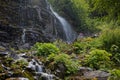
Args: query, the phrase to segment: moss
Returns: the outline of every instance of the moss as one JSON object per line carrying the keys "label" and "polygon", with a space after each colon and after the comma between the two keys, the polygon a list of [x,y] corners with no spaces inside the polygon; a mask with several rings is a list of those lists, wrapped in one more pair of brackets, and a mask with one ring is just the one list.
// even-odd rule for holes
{"label": "moss", "polygon": [[4,70],[2,66],[2,64],[0,64],[0,72],[1,74]]}
{"label": "moss", "polygon": [[29,79],[30,80],[34,80],[33,76],[30,72],[26,71],[24,73],[23,71],[23,76]]}

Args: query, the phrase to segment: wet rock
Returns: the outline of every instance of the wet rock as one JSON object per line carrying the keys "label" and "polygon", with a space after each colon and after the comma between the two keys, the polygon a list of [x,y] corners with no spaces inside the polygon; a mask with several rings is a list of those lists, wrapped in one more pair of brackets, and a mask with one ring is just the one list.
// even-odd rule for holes
{"label": "wet rock", "polygon": [[12,53],[8,56],[16,60],[20,58],[17,54],[18,53]]}
{"label": "wet rock", "polygon": [[56,74],[57,76],[63,79],[66,73],[66,69],[67,70],[64,64],[60,63],[57,65]]}
{"label": "wet rock", "polygon": [[0,73],[0,78],[1,80],[5,80],[6,74],[7,73]]}
{"label": "wet rock", "polygon": [[[51,13],[48,6],[49,6],[46,2],[45,0],[37,0],[33,1],[27,0],[26,1],[23,0],[19,1],[2,1],[1,0],[0,6],[0,16],[2,16],[3,18],[0,17],[0,41],[2,42],[6,42],[10,43],[12,42],[15,46],[17,41],[17,44],[24,44],[24,42],[22,40],[23,31],[24,29],[28,29],[25,33],[25,39],[27,43],[34,43],[38,41],[43,42],[50,42],[56,33],[53,32],[55,31],[54,24],[54,17]],[[5,2],[6,7],[2,4],[1,3],[3,3]],[[49,37],[49,35],[52,35],[52,37]],[[47,33],[48,35],[44,34]],[[43,33],[44,32],[46,33]]]}
{"label": "wet rock", "polygon": [[3,69],[2,65],[0,61],[0,72],[1,74],[4,70],[4,67]]}
{"label": "wet rock", "polygon": [[82,76],[83,74],[84,76],[84,73],[93,71],[91,68],[87,67],[80,67],[79,69],[79,73],[78,74]]}
{"label": "wet rock", "polygon": [[28,43],[26,43],[21,46],[19,46],[19,50],[25,50],[23,49],[27,50],[31,48],[31,45]]}
{"label": "wet rock", "polygon": [[53,80],[54,75],[49,74],[45,73],[41,73],[41,79],[44,80]]}
{"label": "wet rock", "polygon": [[[28,0],[21,0],[15,1],[17,0],[13,0],[11,1],[1,1],[0,6],[0,16],[3,16],[1,17],[0,18],[0,41],[3,42],[11,43],[11,44],[15,45],[27,43],[33,44],[37,42],[52,42],[56,39],[60,38],[64,40],[67,40],[64,38],[68,36],[65,36],[65,33],[62,27],[62,25],[50,8],[50,7],[49,3],[45,0],[32,0],[34,1]],[[23,37],[24,36],[25,36],[23,41]],[[5,3],[4,5],[1,3]],[[27,29],[26,30],[26,31],[23,30]],[[7,6],[4,6],[5,5]]]}
{"label": "wet rock", "polygon": [[100,70],[95,71],[88,67],[80,67],[80,68],[78,72],[77,74],[76,72],[76,74],[69,77],[69,80],[107,80],[107,79],[110,75],[110,74],[104,71],[100,71]]}
{"label": "wet rock", "polygon": [[3,57],[9,54],[9,52],[0,52],[0,57]]}
{"label": "wet rock", "polygon": [[3,51],[7,50],[6,49],[5,47],[1,46],[0,47],[0,52]]}
{"label": "wet rock", "polygon": [[0,41],[3,42],[9,42],[14,41],[19,37],[20,37],[22,30],[21,28],[8,25],[4,25],[0,24],[0,39],[1,37]]}
{"label": "wet rock", "polygon": [[29,69],[33,70],[37,72],[43,72],[43,64],[42,66],[40,62],[39,64],[36,60],[32,59],[32,61],[30,61],[27,67]]}
{"label": "wet rock", "polygon": [[1,46],[0,47],[0,57],[3,57],[9,54],[9,53],[6,49],[5,47]]}
{"label": "wet rock", "polygon": [[27,78],[20,77],[16,78],[9,78],[5,80],[30,80]]}
{"label": "wet rock", "polygon": [[87,79],[90,79],[97,78],[97,80],[107,80],[107,78],[111,75],[109,73],[102,71],[98,70],[96,71],[92,71],[84,73],[84,77]]}

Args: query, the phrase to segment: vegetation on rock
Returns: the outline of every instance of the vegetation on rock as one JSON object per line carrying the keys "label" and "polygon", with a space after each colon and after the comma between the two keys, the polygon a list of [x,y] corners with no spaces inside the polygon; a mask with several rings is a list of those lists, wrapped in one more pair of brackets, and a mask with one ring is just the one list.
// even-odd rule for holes
{"label": "vegetation on rock", "polygon": [[[45,9],[39,8],[41,9],[39,17],[42,17],[43,21],[41,21],[37,18],[38,12],[34,15],[33,15],[38,9],[34,12],[34,8],[30,9],[30,4],[26,9],[22,9],[24,10],[28,9],[28,12],[26,10],[26,13],[23,12],[21,16],[25,14],[29,13],[29,9],[30,10],[34,13],[31,13],[32,17],[28,15],[30,17],[30,21],[26,21],[26,26],[32,24],[32,28],[30,25],[30,29],[23,31],[24,35],[22,35],[22,28],[18,28],[20,23],[18,19],[18,15],[20,18],[20,11],[16,8],[19,8],[20,4],[19,0],[10,0],[12,1],[6,0],[0,0],[0,42],[0,56],[0,80],[4,80],[11,77],[24,77],[29,79],[30,80],[35,80],[34,76],[39,74],[42,75],[42,72],[37,72],[37,70],[40,66],[38,65],[41,65],[46,68],[45,71],[46,72],[52,73],[64,80],[66,76],[69,80],[69,78],[74,77],[73,79],[81,80],[81,78],[86,79],[88,78],[84,76],[84,73],[81,73],[79,69],[80,69],[81,66],[85,68],[83,68],[83,72],[88,71],[86,70],[91,71],[91,69],[86,69],[87,66],[88,67],[92,68],[94,70],[101,70],[106,71],[110,73],[108,80],[119,80],[120,78],[120,27],[120,1],[118,0],[49,0],[50,2],[53,6],[55,10],[63,16],[67,18],[67,20],[71,23],[78,33],[80,37],[77,38],[73,43],[69,44],[66,43],[61,40],[57,40],[54,42],[49,43],[45,43],[45,42],[54,41],[52,40],[48,40],[51,36],[51,34],[53,38],[56,37],[57,33],[55,30],[50,29],[50,31],[46,28],[55,28],[51,26],[58,26],[56,25],[51,24],[56,21],[57,21],[57,19],[53,20],[54,16],[49,13],[48,9],[44,10]],[[23,38],[27,36],[25,35],[32,35],[25,39],[26,44],[28,41],[27,47],[31,48],[31,44],[28,43],[30,42],[37,43],[34,45],[32,49],[28,50],[21,49],[20,46],[24,41],[20,41],[22,37]],[[22,16],[21,20],[24,24],[24,21],[28,19],[27,18]],[[34,24],[35,28],[36,26],[35,31],[31,31],[31,27],[32,29]],[[88,79],[91,80],[98,80],[98,76],[93,79]],[[32,65],[33,70],[27,65]],[[20,54],[22,54],[22,55],[23,60],[19,55]],[[36,30],[40,27],[37,26],[43,27],[39,29],[41,30]],[[20,58],[15,61],[16,57]],[[33,64],[29,62],[33,60]],[[43,35],[48,35],[47,38]],[[25,1],[23,5],[25,8]],[[16,52],[19,52],[19,54],[16,54]],[[38,42],[36,41],[41,41],[43,42]],[[79,79],[75,77],[80,77]],[[82,33],[82,36],[79,34]],[[39,64],[36,64],[37,61]],[[43,7],[45,6],[43,3]],[[40,60],[41,62],[40,64],[39,62]],[[46,31],[42,30],[45,29]],[[52,33],[49,35],[47,34]],[[26,45],[23,46],[26,47]],[[52,31],[54,32],[49,32]],[[14,47],[15,49],[12,48]],[[36,66],[38,67],[33,67]]]}
{"label": "vegetation on rock", "polygon": [[56,54],[60,53],[59,52],[59,48],[57,48],[54,44],[50,43],[36,43],[34,48],[36,49],[37,53],[34,55],[41,56],[47,56],[53,53]]}

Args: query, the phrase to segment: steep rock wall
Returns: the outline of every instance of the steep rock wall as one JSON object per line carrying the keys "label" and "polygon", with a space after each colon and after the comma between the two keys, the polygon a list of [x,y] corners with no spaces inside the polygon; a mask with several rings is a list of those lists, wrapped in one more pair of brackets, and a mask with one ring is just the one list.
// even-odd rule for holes
{"label": "steep rock wall", "polygon": [[[56,37],[58,38],[59,36],[57,34],[56,27],[54,26],[60,26],[59,22],[58,21],[55,17],[51,12],[49,8],[49,4],[44,0],[0,0],[0,42],[7,42],[12,43],[10,42],[21,43],[22,45],[23,41],[23,38],[24,38],[26,44],[27,43],[34,43],[38,41],[42,42],[46,42],[53,41]],[[61,33],[63,31],[59,29]],[[25,32],[22,31],[25,29]]]}

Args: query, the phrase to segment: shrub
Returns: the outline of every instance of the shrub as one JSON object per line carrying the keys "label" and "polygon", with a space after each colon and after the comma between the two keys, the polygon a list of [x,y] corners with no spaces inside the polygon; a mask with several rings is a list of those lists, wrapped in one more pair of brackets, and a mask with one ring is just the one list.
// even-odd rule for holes
{"label": "shrub", "polygon": [[116,45],[116,46],[120,47],[120,29],[116,29],[112,30],[108,29],[109,30],[106,30],[101,34],[100,39],[102,43],[104,48],[108,51],[109,51],[112,45]]}
{"label": "shrub", "polygon": [[102,46],[103,48],[111,53],[112,53],[112,58],[111,56],[112,60],[112,61],[116,62],[114,63],[118,65],[119,63],[120,65],[120,29],[112,29],[114,30],[109,29],[107,30],[105,30],[100,37],[100,42],[101,40]]}
{"label": "shrub", "polygon": [[120,48],[118,46],[114,45],[112,45],[110,49],[111,53],[112,53],[112,57],[111,57],[113,62],[117,64],[115,65],[118,65],[119,67],[120,63],[120,54],[119,50]]}
{"label": "shrub", "polygon": [[12,64],[11,67],[15,69],[17,68],[21,68],[19,69],[26,67],[28,64],[28,62],[23,59],[19,60]]}
{"label": "shrub", "polygon": [[34,50],[38,50],[37,51],[36,55],[39,56],[47,56],[51,54],[51,53],[58,54],[60,50],[59,51],[59,47],[58,49],[54,44],[50,43],[36,43],[34,47],[36,49]]}
{"label": "shrub", "polygon": [[62,41],[62,40],[58,40],[53,43],[54,44],[60,49],[60,52],[71,54],[73,50],[72,44],[68,44],[68,43]]}
{"label": "shrub", "polygon": [[86,45],[89,45],[85,42],[76,42],[73,44],[74,48],[74,53],[77,54],[84,53],[85,52],[87,47],[89,47]]}
{"label": "shrub", "polygon": [[76,53],[77,54],[81,53],[85,53],[89,52],[92,48],[100,48],[101,46],[101,44],[99,40],[95,38],[87,37],[89,38],[85,38],[81,40],[76,42],[73,44],[75,54]]}
{"label": "shrub", "polygon": [[110,68],[111,64],[110,58],[111,54],[110,54],[104,50],[94,49],[96,50],[92,50],[87,56],[86,54],[85,60],[85,64],[92,68],[99,69],[105,69]]}
{"label": "shrub", "polygon": [[66,74],[70,74],[74,73],[78,70],[79,66],[80,66],[78,61],[71,59],[72,58],[68,55],[63,53],[58,55],[54,54],[49,55],[48,60],[51,61],[52,59],[53,62],[51,63],[54,63],[53,66],[60,63],[63,63],[67,69],[66,72]]}
{"label": "shrub", "polygon": [[110,80],[119,80],[120,78],[120,70],[118,69],[114,69],[110,71],[110,75],[111,74],[109,78],[107,79]]}

